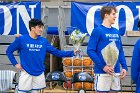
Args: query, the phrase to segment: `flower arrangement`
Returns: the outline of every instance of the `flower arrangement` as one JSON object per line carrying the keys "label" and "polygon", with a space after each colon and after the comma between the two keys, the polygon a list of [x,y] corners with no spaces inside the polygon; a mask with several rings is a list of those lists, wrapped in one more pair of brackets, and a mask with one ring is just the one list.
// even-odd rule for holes
{"label": "flower arrangement", "polygon": [[76,49],[77,50],[79,50],[80,45],[82,44],[84,40],[86,35],[87,35],[87,33],[83,33],[79,31],[81,30],[76,29],[71,33],[70,37],[73,45]]}
{"label": "flower arrangement", "polygon": [[[106,62],[106,64],[114,68],[118,59],[119,53],[119,51],[117,47],[116,46],[115,42],[113,41],[106,46],[106,47],[101,50],[101,52],[105,62]],[[113,73],[113,76],[115,76],[115,73]]]}
{"label": "flower arrangement", "polygon": [[102,51],[102,55],[107,65],[109,65],[114,68],[115,65],[118,59],[119,51],[116,46],[115,42],[114,41],[110,43],[103,49],[102,49],[101,53]]}

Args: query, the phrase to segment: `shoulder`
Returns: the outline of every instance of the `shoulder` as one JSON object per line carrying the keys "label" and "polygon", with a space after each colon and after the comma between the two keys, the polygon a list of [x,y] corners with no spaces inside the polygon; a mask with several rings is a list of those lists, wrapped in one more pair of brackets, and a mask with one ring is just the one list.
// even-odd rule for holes
{"label": "shoulder", "polygon": [[43,37],[41,37],[40,35],[39,40],[46,42],[47,42],[47,39]]}
{"label": "shoulder", "polygon": [[140,45],[140,40],[139,38],[136,42],[136,45]]}
{"label": "shoulder", "polygon": [[27,34],[23,35],[22,35],[16,38],[23,39],[29,37],[29,35]]}
{"label": "shoulder", "polygon": [[92,32],[93,35],[93,33],[97,34],[102,32],[103,31],[103,27],[101,26],[97,26],[99,27],[94,28]]}
{"label": "shoulder", "polygon": [[100,25],[94,29],[97,30],[99,31],[104,29],[105,28],[101,25]]}
{"label": "shoulder", "polygon": [[103,33],[108,29],[102,25],[99,25],[98,27],[94,29],[96,32],[97,33]]}
{"label": "shoulder", "polygon": [[49,41],[45,38],[40,36],[39,39],[40,40],[45,43],[49,43]]}
{"label": "shoulder", "polygon": [[45,42],[46,38],[40,36],[39,39],[44,40]]}
{"label": "shoulder", "polygon": [[118,34],[121,39],[121,35],[120,32],[117,28],[111,27],[111,30],[115,33],[113,34]]}
{"label": "shoulder", "polygon": [[119,33],[119,30],[117,28],[113,27],[111,27],[113,31],[115,31]]}
{"label": "shoulder", "polygon": [[25,35],[21,35],[21,36],[15,38],[15,40],[23,40],[26,36]]}
{"label": "shoulder", "polygon": [[113,27],[110,28],[113,30],[119,32],[119,30],[117,28]]}
{"label": "shoulder", "polygon": [[134,48],[139,49],[140,49],[140,39],[138,39],[135,44],[134,47]]}
{"label": "shoulder", "polygon": [[134,46],[134,50],[138,52],[140,49],[140,39],[138,39],[135,44]]}

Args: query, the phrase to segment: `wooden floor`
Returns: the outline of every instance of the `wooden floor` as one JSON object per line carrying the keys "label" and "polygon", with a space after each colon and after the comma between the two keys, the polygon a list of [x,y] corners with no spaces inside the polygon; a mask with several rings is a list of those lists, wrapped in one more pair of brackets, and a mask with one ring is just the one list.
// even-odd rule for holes
{"label": "wooden floor", "polygon": [[[54,89],[52,90],[48,89],[43,90],[45,91],[41,91],[41,93],[78,93],[78,91],[72,91],[68,90],[68,91],[60,89]],[[8,92],[0,92],[1,93],[14,93],[14,91],[10,91]],[[93,91],[86,91],[86,93],[96,93]],[[124,93],[133,93],[131,92],[121,92]],[[119,93],[121,93],[120,91]]]}
{"label": "wooden floor", "polygon": [[[43,93],[78,93],[78,91],[74,91],[68,90],[67,91],[63,88],[59,86],[58,86],[56,87],[54,88],[56,89],[52,89],[46,88]],[[86,93],[96,93],[93,91],[86,91]],[[131,92],[121,92],[124,93],[133,93]],[[119,93],[121,93],[120,91]]]}
{"label": "wooden floor", "polygon": [[[69,90],[66,92],[66,90],[54,89],[56,90],[45,90],[44,93],[73,93],[78,93],[78,91],[71,91]],[[93,91],[86,91],[86,93],[96,93]],[[121,92],[124,93],[133,93],[131,92]],[[120,91],[119,93],[121,93]]]}
{"label": "wooden floor", "polygon": [[[42,91],[40,92],[43,93],[78,93],[78,91],[67,90],[67,92],[63,87],[59,86],[56,86],[54,89],[46,88]],[[14,93],[14,90],[6,92],[0,92],[1,93]],[[96,93],[93,91],[86,91],[86,93]],[[124,93],[133,93],[131,92],[121,92]],[[120,91],[119,93],[121,93]]]}

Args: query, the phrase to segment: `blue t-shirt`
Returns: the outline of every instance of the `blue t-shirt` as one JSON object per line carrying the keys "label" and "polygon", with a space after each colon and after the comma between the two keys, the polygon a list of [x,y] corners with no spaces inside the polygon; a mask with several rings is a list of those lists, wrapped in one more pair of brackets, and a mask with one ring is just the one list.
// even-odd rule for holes
{"label": "blue t-shirt", "polygon": [[58,57],[70,57],[74,55],[74,52],[72,51],[61,51],[57,49],[52,46],[51,45],[45,38],[41,37],[39,37],[36,39],[31,38],[29,35],[23,35],[25,36],[21,36],[18,38],[12,43],[11,44],[8,48],[6,52],[7,55],[9,59],[14,66],[18,63],[17,62],[13,54],[13,52],[17,50],[19,51],[20,63],[22,67],[25,71],[31,75],[36,76],[37,76],[43,73],[45,69],[44,60],[47,52],[48,52]]}
{"label": "blue t-shirt", "polygon": [[[133,56],[132,55],[131,69],[131,75],[132,79],[135,83],[140,84],[140,78],[139,80],[140,76],[140,38],[136,43],[134,47]],[[140,87],[140,86],[139,85],[139,87]],[[140,92],[140,89],[139,90]]]}
{"label": "blue t-shirt", "polygon": [[100,26],[94,29],[91,35],[88,43],[87,52],[88,56],[92,59],[95,64],[94,67],[94,72],[99,74],[102,73],[107,73],[103,71],[103,68],[107,65],[105,61],[101,52],[102,50],[103,49],[109,44],[112,42],[115,42],[115,44],[119,52],[118,59],[116,62],[116,66],[115,64],[114,69],[115,73],[119,73],[120,71],[120,63],[122,66],[122,68],[127,70],[126,59],[125,61],[124,53],[122,47],[121,38],[118,30],[112,27],[110,28],[108,28],[102,25],[100,25]]}
{"label": "blue t-shirt", "polygon": [[140,39],[138,40],[137,41],[134,47],[132,59],[131,66],[131,77],[134,82],[135,84],[136,82],[136,92],[134,93],[140,93]]}

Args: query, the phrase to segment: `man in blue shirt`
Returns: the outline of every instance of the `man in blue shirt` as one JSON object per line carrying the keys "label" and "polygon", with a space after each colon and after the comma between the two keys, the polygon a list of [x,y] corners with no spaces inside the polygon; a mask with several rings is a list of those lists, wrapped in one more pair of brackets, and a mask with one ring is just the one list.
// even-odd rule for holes
{"label": "man in blue shirt", "polygon": [[[137,40],[136,44],[135,44],[132,58],[131,67],[131,77],[134,83],[136,83],[136,93],[140,93],[140,50],[139,52],[140,48],[140,39],[138,40]],[[138,30],[140,30],[140,21],[139,19],[138,23],[137,27],[138,25]]]}
{"label": "man in blue shirt", "polygon": [[[122,47],[121,38],[118,30],[111,26],[111,25],[115,23],[116,16],[116,12],[117,12],[116,8],[112,6],[103,6],[100,12],[101,16],[101,17],[103,20],[102,25],[101,25],[93,30],[89,40],[87,49],[87,53],[92,60],[93,60],[94,64],[95,82],[94,81],[95,87],[94,86],[95,90],[98,93],[118,93],[116,92],[120,90],[120,77],[123,78],[126,76],[127,67],[126,62],[124,55],[124,53]],[[120,63],[122,67],[121,74],[120,72]],[[114,60],[113,62],[111,61]],[[114,63],[116,64],[113,64]]]}
{"label": "man in blue shirt", "polygon": [[[76,51],[61,51],[57,49],[52,46],[51,45],[45,38],[39,36],[42,34],[44,24],[40,20],[36,19],[31,19],[29,22],[29,26],[30,32],[29,34],[18,37],[8,48],[6,52],[8,57],[11,62],[17,69],[21,71],[20,77],[19,78],[18,89],[18,93],[25,93],[30,90],[32,90],[32,93],[38,93],[37,89],[38,90],[46,87],[45,81],[44,70],[45,70],[44,61],[46,53],[48,52],[58,57],[70,57],[74,56],[74,55]],[[15,51],[17,50],[19,51],[20,63],[17,62],[13,54],[14,50]]]}

